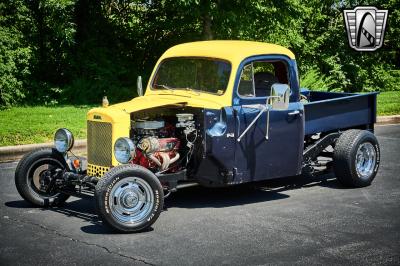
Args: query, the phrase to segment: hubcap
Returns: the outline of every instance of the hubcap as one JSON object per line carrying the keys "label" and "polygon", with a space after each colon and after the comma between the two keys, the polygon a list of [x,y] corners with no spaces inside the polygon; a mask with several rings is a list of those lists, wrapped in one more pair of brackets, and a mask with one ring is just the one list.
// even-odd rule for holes
{"label": "hubcap", "polygon": [[137,195],[135,191],[128,191],[130,192],[126,192],[121,198],[122,198],[122,205],[126,208],[132,208],[138,204],[139,202],[139,195]]}
{"label": "hubcap", "polygon": [[153,190],[147,182],[140,178],[136,177],[128,177],[121,180],[115,184],[110,193],[109,204],[112,215],[120,222],[128,225],[139,223],[148,217],[153,207],[154,199]]}
{"label": "hubcap", "polygon": [[373,172],[376,162],[376,152],[374,146],[369,142],[367,142],[360,145],[357,151],[356,158],[356,168],[358,175],[361,179],[368,179],[371,175]]}

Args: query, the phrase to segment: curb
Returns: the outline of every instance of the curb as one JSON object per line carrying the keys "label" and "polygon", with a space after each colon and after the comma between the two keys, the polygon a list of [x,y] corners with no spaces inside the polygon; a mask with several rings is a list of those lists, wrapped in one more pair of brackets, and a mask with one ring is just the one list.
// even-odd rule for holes
{"label": "curb", "polygon": [[[19,159],[23,157],[23,155],[33,150],[40,148],[50,148],[55,145],[52,143],[44,143],[40,144],[30,144],[26,145],[8,146],[0,147],[0,162],[5,162],[14,161]],[[376,125],[392,124],[400,124],[400,115],[392,115],[390,116],[379,116],[378,115]],[[83,139],[81,140],[76,140],[73,148],[72,152],[77,155],[86,155],[86,149],[87,141]]]}
{"label": "curb", "polygon": [[400,115],[393,115],[389,116],[378,116],[377,118],[377,122],[375,122],[379,125],[388,124],[396,124],[400,123]]}
{"label": "curb", "polygon": [[[8,146],[0,147],[0,162],[5,162],[14,161],[19,159],[22,158],[25,154],[30,152],[36,149],[43,148],[50,148],[54,147],[54,143],[42,143],[40,144],[32,144],[12,146]],[[73,153],[77,155],[81,155],[86,154],[86,149],[87,141],[85,140],[75,140],[74,146],[72,150]]]}

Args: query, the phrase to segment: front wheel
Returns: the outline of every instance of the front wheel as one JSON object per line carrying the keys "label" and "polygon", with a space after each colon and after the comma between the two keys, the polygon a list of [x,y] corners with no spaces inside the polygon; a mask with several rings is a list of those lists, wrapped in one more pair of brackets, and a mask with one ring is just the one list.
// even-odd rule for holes
{"label": "front wheel", "polygon": [[373,133],[365,130],[346,130],[339,138],[336,143],[334,153],[333,166],[336,177],[343,185],[354,187],[362,187],[369,186],[377,174],[380,162],[380,150],[378,142]]}
{"label": "front wheel", "polygon": [[64,171],[68,168],[62,155],[54,149],[48,148],[36,150],[24,156],[18,164],[15,174],[15,181],[16,187],[20,195],[27,201],[36,206],[45,207],[63,204],[70,196],[62,193],[61,193],[56,189],[54,176],[57,174],[57,171]]}
{"label": "front wheel", "polygon": [[100,180],[96,186],[95,192],[96,206],[99,214],[104,223],[112,228],[122,232],[135,232],[143,230],[152,225],[158,218],[163,208],[164,199],[163,190],[161,184],[155,175],[149,170],[137,165],[123,165],[115,167],[111,170]]}

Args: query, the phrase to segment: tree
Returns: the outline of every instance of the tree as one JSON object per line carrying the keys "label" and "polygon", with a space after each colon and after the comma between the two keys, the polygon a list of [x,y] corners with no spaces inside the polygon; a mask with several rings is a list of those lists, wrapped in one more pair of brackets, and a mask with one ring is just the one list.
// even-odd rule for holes
{"label": "tree", "polygon": [[0,3],[0,107],[7,107],[18,103],[25,98],[27,92],[26,87],[32,67],[31,63],[32,51],[25,39],[23,32],[30,23],[30,20],[28,10],[24,5],[22,1],[13,1],[7,5],[4,3]]}
{"label": "tree", "polygon": [[[400,90],[400,0],[369,1],[311,0],[307,1],[293,0],[125,0],[104,0],[100,1],[82,0],[14,0],[0,4],[0,72],[1,106],[25,103],[31,104],[73,103],[98,103],[104,94],[113,102],[129,99],[135,96],[135,82],[137,75],[142,75],[145,81],[149,77],[154,65],[163,52],[173,45],[193,41],[216,39],[252,40],[280,44],[295,52],[300,72],[300,77],[304,77],[305,84],[315,89],[319,86],[327,90],[361,91],[382,90]],[[343,10],[358,5],[370,5],[390,10],[384,44],[376,53],[357,52],[349,47],[342,14]]]}

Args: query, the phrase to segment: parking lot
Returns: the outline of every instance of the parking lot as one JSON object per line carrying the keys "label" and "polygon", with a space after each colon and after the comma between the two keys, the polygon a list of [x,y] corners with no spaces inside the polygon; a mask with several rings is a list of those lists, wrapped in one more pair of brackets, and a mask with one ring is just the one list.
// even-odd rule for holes
{"label": "parking lot", "polygon": [[381,264],[386,265],[400,265],[400,125],[388,125],[375,128],[381,147],[381,167],[372,186],[360,189],[349,189],[341,186],[331,174],[316,178],[292,177],[260,184],[256,188],[245,186],[220,189],[209,189],[198,187],[188,188],[171,195],[166,201],[166,209],[150,230],[135,234],[117,234],[102,226],[95,213],[92,198],[71,198],[63,207],[49,209],[33,208],[18,195],[14,183],[15,163],[0,164],[0,264],[69,264],[192,265],[263,265],[267,264],[282,265],[348,264],[357,265]]}

